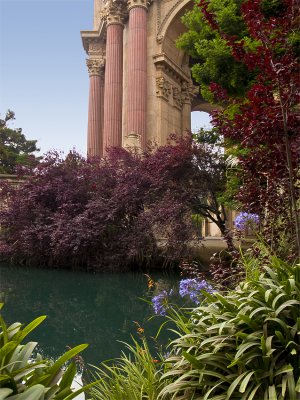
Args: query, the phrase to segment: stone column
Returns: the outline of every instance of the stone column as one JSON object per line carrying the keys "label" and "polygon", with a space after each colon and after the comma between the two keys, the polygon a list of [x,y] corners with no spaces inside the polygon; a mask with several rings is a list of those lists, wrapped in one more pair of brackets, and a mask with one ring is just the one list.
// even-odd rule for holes
{"label": "stone column", "polygon": [[87,61],[87,65],[90,78],[89,98],[88,119],[88,128],[87,151],[88,157],[103,157],[103,123],[104,89],[104,59],[95,59],[89,58]]}
{"label": "stone column", "polygon": [[123,2],[113,1],[107,3],[106,10],[106,14],[105,18],[107,23],[106,54],[105,81],[105,87],[104,91],[105,95],[104,100],[104,126],[103,130],[104,134],[103,148],[104,154],[107,147],[122,145],[122,106],[123,84],[123,24],[125,15],[124,13]]}
{"label": "stone column", "polygon": [[127,135],[138,135],[140,138],[141,147],[145,149],[146,141],[146,134],[147,90],[147,20],[148,0],[128,0],[129,19],[128,30],[128,60],[127,64],[128,72],[128,80],[127,97],[128,101],[127,108]]}

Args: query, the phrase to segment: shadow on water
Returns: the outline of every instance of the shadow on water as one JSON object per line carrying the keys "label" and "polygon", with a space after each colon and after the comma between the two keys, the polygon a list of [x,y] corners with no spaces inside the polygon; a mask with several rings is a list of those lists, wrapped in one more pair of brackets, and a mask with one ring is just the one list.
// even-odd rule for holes
{"label": "shadow on water", "polygon": [[[149,299],[149,294],[147,286],[147,278],[141,273],[114,273],[92,274],[59,270],[44,270],[9,266],[0,264],[0,277],[1,299],[5,304],[3,311],[4,317],[9,324],[18,321],[26,323],[41,315],[47,315],[47,319],[28,338],[39,342],[40,348],[45,356],[56,358],[66,350],[66,346],[72,347],[87,342],[89,346],[82,355],[86,363],[97,364],[101,361],[119,356],[125,346],[117,341],[131,342],[130,336],[136,333],[136,321],[144,328],[147,336],[155,335],[160,325],[164,321],[160,318],[148,319],[153,313],[150,306],[140,298]],[[180,277],[174,273],[168,275],[156,272],[151,275],[154,280],[159,282],[161,286],[172,287]],[[168,332],[160,339],[166,344]]]}

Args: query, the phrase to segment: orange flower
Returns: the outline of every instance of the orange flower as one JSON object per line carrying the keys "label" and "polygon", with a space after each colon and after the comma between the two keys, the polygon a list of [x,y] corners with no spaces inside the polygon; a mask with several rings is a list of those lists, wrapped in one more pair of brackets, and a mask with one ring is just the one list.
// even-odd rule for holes
{"label": "orange flower", "polygon": [[143,274],[147,277],[148,283],[147,281],[148,287],[149,289],[153,288],[155,285],[155,283],[149,275],[145,274]]}

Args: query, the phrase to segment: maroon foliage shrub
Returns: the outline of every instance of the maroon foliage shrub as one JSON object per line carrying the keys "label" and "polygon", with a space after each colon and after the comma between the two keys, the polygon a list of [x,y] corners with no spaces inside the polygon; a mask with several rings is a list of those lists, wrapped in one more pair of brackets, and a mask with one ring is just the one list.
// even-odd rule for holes
{"label": "maroon foliage shrub", "polygon": [[[112,148],[105,159],[85,159],[73,151],[65,159],[61,159],[57,153],[50,153],[36,169],[31,176],[26,177],[20,186],[14,187],[7,183],[1,185],[0,200],[5,205],[0,213],[1,231],[0,249],[2,256],[16,262],[44,266],[83,267],[96,269],[113,268],[125,268],[134,262],[151,260],[160,255],[172,260],[177,259],[185,255],[188,250],[188,244],[193,236],[193,226],[191,220],[191,212],[196,205],[206,207],[207,197],[213,189],[210,175],[212,171],[204,172],[200,164],[204,159],[204,150],[193,144],[191,138],[179,139],[172,137],[172,143],[155,150],[149,149],[141,155],[118,148]],[[202,186],[202,194],[197,193]]]}

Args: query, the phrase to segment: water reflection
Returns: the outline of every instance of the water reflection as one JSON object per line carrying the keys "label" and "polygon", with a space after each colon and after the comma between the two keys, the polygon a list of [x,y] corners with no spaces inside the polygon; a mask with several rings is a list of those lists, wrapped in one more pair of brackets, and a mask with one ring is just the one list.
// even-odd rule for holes
{"label": "water reflection", "polygon": [[[74,346],[81,343],[89,343],[89,347],[83,354],[84,361],[93,364],[106,359],[119,356],[121,350],[125,348],[117,341],[130,341],[130,335],[137,330],[134,321],[138,321],[149,335],[154,335],[162,321],[158,320],[147,321],[152,312],[148,304],[138,298],[148,298],[147,279],[142,273],[109,273],[94,275],[81,272],[75,272],[56,270],[44,270],[10,267],[2,264],[0,269],[1,277],[1,296],[5,303],[3,313],[6,320],[11,323],[17,321],[27,323],[36,317],[42,315],[47,315],[46,321],[31,334],[30,340],[38,341],[44,354],[55,358],[66,350],[66,346]],[[155,280],[159,280],[161,285],[173,286],[178,279],[177,275],[163,275],[156,273],[152,275]]]}

